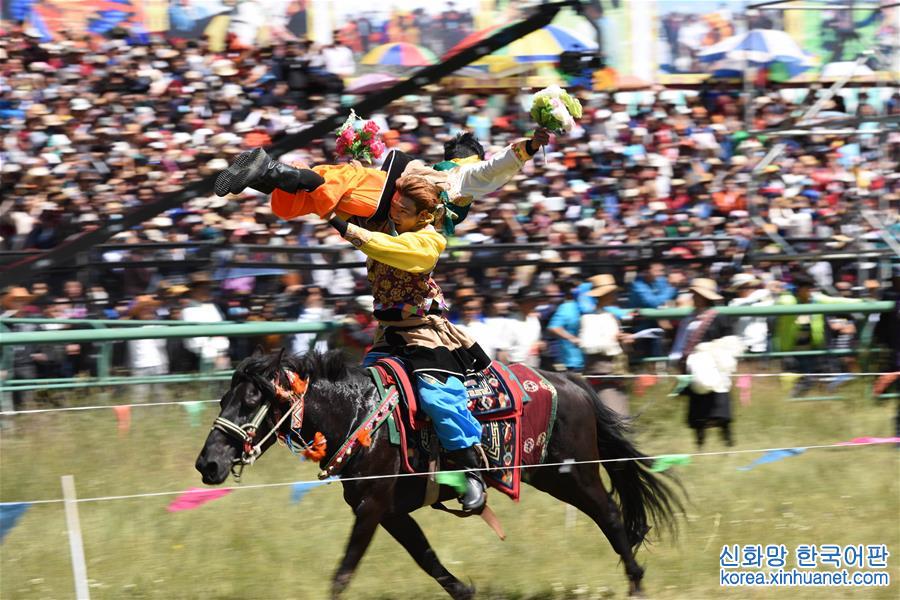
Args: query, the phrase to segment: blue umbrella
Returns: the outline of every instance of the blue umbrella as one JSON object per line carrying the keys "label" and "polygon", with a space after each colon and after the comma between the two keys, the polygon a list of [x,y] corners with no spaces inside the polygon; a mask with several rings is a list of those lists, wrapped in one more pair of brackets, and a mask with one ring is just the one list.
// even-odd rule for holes
{"label": "blue umbrella", "polygon": [[[714,63],[710,67],[713,77],[724,78],[741,78],[747,68],[748,64],[738,60],[729,59],[725,59]],[[770,68],[776,65],[781,65],[785,70],[790,79],[814,67],[813,61],[809,60],[802,62],[787,62],[775,61],[761,65],[758,63],[751,63],[748,65],[754,67],[763,66]]]}
{"label": "blue umbrella", "polygon": [[752,31],[730,37],[702,51],[697,55],[700,61],[710,63],[725,60],[734,61],[738,63],[748,63],[754,66],[762,66],[777,62],[788,64],[794,63],[809,64],[809,57],[786,32],[774,30],[750,30]]}

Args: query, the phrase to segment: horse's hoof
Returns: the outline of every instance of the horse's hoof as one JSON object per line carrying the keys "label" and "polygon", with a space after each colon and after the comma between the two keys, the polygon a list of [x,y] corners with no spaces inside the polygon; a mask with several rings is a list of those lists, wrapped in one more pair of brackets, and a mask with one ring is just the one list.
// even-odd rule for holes
{"label": "horse's hoof", "polygon": [[472,600],[475,598],[476,590],[475,586],[461,586],[456,593],[451,594],[454,600]]}
{"label": "horse's hoof", "polygon": [[633,583],[630,583],[629,588],[629,597],[634,598],[644,598],[646,597],[642,590],[638,586]]}

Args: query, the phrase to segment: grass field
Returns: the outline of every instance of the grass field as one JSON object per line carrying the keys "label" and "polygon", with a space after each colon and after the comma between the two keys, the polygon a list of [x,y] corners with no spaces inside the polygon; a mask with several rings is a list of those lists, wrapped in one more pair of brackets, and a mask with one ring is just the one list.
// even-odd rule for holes
{"label": "grass field", "polygon": [[[891,445],[817,450],[747,471],[736,470],[761,454],[738,454],[695,457],[691,465],[675,467],[691,498],[677,540],[663,539],[637,555],[647,569],[646,590],[650,598],[898,598],[900,588],[900,452]],[[330,577],[342,554],[352,520],[336,484],[314,489],[298,505],[289,502],[290,486],[240,490],[195,510],[169,514],[165,508],[174,496],[88,502],[79,505],[92,598],[259,598],[315,600],[328,597]],[[176,490],[201,485],[193,464],[216,410],[208,404],[201,426],[191,428],[186,412],[179,406],[134,408],[130,431],[120,435],[112,410],[44,414],[6,418],[0,449],[0,500],[8,502],[60,497],[60,476],[73,473],[80,498]],[[446,566],[463,580],[472,579],[485,599],[620,598],[628,591],[623,569],[600,531],[581,514],[572,522],[564,505],[526,486],[519,505],[492,493],[492,503],[509,537],[502,543],[477,519],[461,520],[425,509],[416,516]],[[784,543],[790,551],[798,544],[888,544],[892,585],[888,588],[719,588],[719,555],[723,544]],[[890,436],[895,406],[865,400],[859,381],[845,386],[846,401],[787,402],[775,379],[755,379],[751,405],[735,407],[736,450],[835,443],[859,436]],[[0,598],[71,598],[74,593],[62,504],[33,505],[0,545]],[[352,599],[444,599],[442,592],[386,533],[379,531],[345,597]],[[692,452],[694,443],[684,421],[684,400],[665,397],[668,384],[660,384],[632,403],[638,409],[649,403],[635,431],[639,447],[648,454]],[[316,469],[277,447],[244,473],[245,484],[314,479]],[[76,390],[68,401],[79,405],[93,400]],[[715,433],[704,450],[725,449]]]}

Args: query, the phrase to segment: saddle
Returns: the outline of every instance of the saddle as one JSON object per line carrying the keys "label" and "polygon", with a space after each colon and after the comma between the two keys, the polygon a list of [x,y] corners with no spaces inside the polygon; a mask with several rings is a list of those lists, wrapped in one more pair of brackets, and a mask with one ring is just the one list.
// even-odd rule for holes
{"label": "saddle", "polygon": [[[523,365],[507,366],[496,361],[484,372],[470,374],[465,381],[469,409],[483,427],[481,444],[487,458],[489,470],[484,473],[486,483],[516,500],[519,495],[523,464],[537,464],[544,459],[556,412],[556,391],[539,373]],[[403,361],[395,357],[384,357],[368,369],[383,399],[398,394],[398,400],[387,420],[391,443],[400,447],[405,472],[426,474],[434,470],[435,461],[442,453],[435,433],[426,414],[420,408],[415,382]],[[539,391],[545,392],[539,407],[530,405],[536,402]]]}

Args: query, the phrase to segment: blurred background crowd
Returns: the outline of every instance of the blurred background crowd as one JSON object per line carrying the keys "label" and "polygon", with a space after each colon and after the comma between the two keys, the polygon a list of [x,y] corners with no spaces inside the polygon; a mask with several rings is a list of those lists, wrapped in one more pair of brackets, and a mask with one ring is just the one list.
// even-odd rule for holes
{"label": "blurred background crowd", "polygon": [[[817,90],[760,93],[747,107],[736,87],[714,83],[686,92],[653,87],[636,93],[579,92],[586,111],[572,134],[557,138],[501,191],[476,201],[435,276],[452,305],[452,319],[468,327],[495,358],[583,371],[591,363],[579,336],[583,316],[611,305],[627,333],[660,330],[622,343],[632,360],[667,354],[678,324],[634,319],[632,309],[691,305],[693,280],[710,279],[728,304],[774,304],[794,296],[802,302],[894,298],[900,289],[900,272],[857,254],[885,250],[883,231],[900,237],[900,131],[861,128],[852,138],[842,131],[776,139],[752,131],[788,125],[817,99]],[[375,38],[366,34],[366,19],[356,19],[325,46],[285,37],[264,46],[231,45],[213,51],[206,40],[156,36],[60,34],[45,42],[21,24],[5,22],[0,40],[0,158],[0,249],[21,255],[53,248],[69,238],[225,168],[238,153],[301,130],[321,118],[348,112],[355,98],[342,83]],[[260,344],[267,348],[345,347],[356,358],[364,353],[374,327],[361,254],[343,244],[330,227],[314,217],[282,222],[272,215],[267,198],[250,191],[239,196],[197,198],[114,237],[78,276],[63,271],[4,292],[3,316],[209,321],[279,320],[342,321],[349,326],[326,339],[309,335],[223,340],[213,343],[146,340],[121,344],[117,365],[146,373],[187,372],[205,365],[225,368]],[[430,87],[369,116],[382,127],[385,144],[432,163],[442,159],[442,143],[461,130],[472,130],[491,154],[532,129],[527,92],[476,94]],[[737,324],[749,353],[775,349],[846,347],[854,344],[861,323],[842,317],[788,327],[775,319],[747,318]],[[69,376],[95,369],[90,344],[16,349],[16,378]],[[839,116],[900,115],[900,92],[839,94],[823,108]],[[473,29],[470,13],[452,10],[439,19],[438,53],[451,47]],[[281,157],[316,164],[335,162],[333,138]],[[776,140],[788,144],[782,156],[751,179],[750,170]],[[427,27],[415,12],[397,30],[410,37]],[[790,259],[773,240],[786,238],[807,259]],[[861,218],[868,209],[895,216],[885,224]]]}

